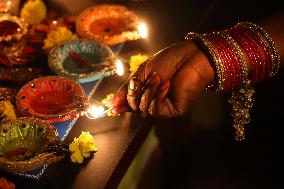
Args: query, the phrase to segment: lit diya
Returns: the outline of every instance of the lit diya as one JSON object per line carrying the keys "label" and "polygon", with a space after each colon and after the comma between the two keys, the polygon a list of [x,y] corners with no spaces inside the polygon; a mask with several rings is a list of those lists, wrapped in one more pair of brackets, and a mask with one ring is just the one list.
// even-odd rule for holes
{"label": "lit diya", "polygon": [[88,106],[88,101],[82,88],[80,84],[68,78],[59,76],[45,76],[33,80],[27,83],[21,88],[17,94],[16,99],[16,106],[19,112],[23,116],[32,116],[40,118],[50,123],[60,122],[83,115],[85,111]]}
{"label": "lit diya", "polygon": [[27,117],[24,117],[1,123],[0,126],[0,170],[11,172],[24,172],[32,170],[42,166],[57,162],[65,156],[65,150],[60,143],[61,142],[58,135],[56,128],[52,125],[40,119]]}
{"label": "lit diya", "polygon": [[81,38],[92,38],[100,41],[110,46],[119,44],[127,41],[140,39],[141,37],[139,33],[138,29],[140,22],[138,17],[134,12],[130,10],[126,7],[122,5],[108,4],[103,4],[99,5],[96,5],[85,10],[77,17],[76,22],[76,30],[78,34]]}
{"label": "lit diya", "polygon": [[27,33],[27,25],[23,20],[16,16],[14,16],[7,14],[3,14],[5,15],[0,15],[0,42],[3,41],[9,41],[13,39],[14,39],[18,40],[22,38],[23,35]]}
{"label": "lit diya", "polygon": [[104,77],[109,76],[114,74],[116,70],[114,53],[112,51],[108,46],[100,42],[94,40],[88,39],[76,39],[78,40],[69,41],[62,45],[53,48],[49,54],[48,59],[48,64],[52,71],[61,76],[67,77],[76,81],[80,83],[90,82]]}

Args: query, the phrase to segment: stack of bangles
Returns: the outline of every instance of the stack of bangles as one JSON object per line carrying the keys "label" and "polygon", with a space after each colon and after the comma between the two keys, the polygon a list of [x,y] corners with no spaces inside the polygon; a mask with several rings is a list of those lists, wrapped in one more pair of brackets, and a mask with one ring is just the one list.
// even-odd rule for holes
{"label": "stack of bangles", "polygon": [[[258,25],[248,22],[242,22],[229,29],[223,31],[203,34],[192,33],[188,33],[185,39],[190,39],[197,43],[208,55],[208,56],[216,74],[215,81],[209,88],[221,92],[232,92],[229,101],[232,105],[233,126],[236,131],[235,139],[241,141],[245,139],[245,132],[244,125],[250,123],[250,110],[253,105],[253,98],[254,90],[252,84],[273,76],[277,73],[280,65],[280,57],[276,47],[273,41],[266,31],[265,31]],[[248,64],[251,69],[249,74]]]}

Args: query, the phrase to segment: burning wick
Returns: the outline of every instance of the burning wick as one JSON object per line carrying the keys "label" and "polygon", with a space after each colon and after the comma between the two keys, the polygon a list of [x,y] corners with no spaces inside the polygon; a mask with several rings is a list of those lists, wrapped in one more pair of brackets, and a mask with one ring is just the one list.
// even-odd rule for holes
{"label": "burning wick", "polygon": [[116,71],[117,75],[122,76],[124,73],[124,69],[123,64],[121,60],[116,60],[115,65],[116,63]]}
{"label": "burning wick", "polygon": [[87,116],[92,119],[92,118],[94,119],[99,117],[103,115],[105,110],[106,109],[102,106],[100,106],[92,105],[87,111],[88,116],[87,114]]}
{"label": "burning wick", "polygon": [[12,2],[11,1],[7,1],[6,4],[7,6],[11,6],[12,4]]}
{"label": "burning wick", "polygon": [[57,25],[57,21],[55,20],[53,20],[52,23],[53,25]]}
{"label": "burning wick", "polygon": [[145,39],[146,37],[147,39],[148,33],[147,27],[145,23],[141,23],[138,27],[139,35],[142,36],[140,37]]}
{"label": "burning wick", "polygon": [[85,116],[89,118],[90,119],[96,119],[102,117],[103,117],[108,114],[108,112],[112,111],[115,108],[111,107],[108,107],[104,106],[101,102],[95,101],[90,99],[90,105],[88,109],[86,111]]}

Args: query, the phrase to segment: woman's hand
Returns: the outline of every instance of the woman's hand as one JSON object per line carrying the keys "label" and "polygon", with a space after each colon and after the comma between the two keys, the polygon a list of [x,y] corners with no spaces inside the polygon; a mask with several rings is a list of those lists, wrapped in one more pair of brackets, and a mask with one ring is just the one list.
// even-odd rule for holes
{"label": "woman's hand", "polygon": [[131,109],[136,112],[141,112],[156,117],[168,118],[180,116],[187,112],[191,104],[214,79],[214,71],[206,56],[192,40],[187,40],[174,44],[159,52],[142,64],[138,69],[119,89],[116,93],[112,101],[115,113],[125,112]]}

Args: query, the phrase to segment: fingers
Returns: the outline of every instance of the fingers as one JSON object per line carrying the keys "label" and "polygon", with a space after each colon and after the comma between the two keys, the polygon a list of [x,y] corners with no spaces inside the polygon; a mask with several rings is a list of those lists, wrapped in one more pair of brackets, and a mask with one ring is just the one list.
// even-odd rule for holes
{"label": "fingers", "polygon": [[160,76],[156,73],[154,73],[149,79],[143,88],[142,95],[141,94],[141,99],[139,107],[139,109],[143,112],[147,114],[148,112],[148,108],[149,108],[152,101],[156,96],[159,91],[161,81]]}
{"label": "fingers", "polygon": [[[166,110],[168,110],[168,108],[166,108],[167,104],[166,100],[170,87],[170,81],[168,80],[162,84],[159,90],[160,90],[156,98],[152,100],[152,101],[149,108],[148,109],[149,114],[154,117],[160,117],[165,113],[162,113]],[[168,115],[168,111],[167,111],[165,115]]]}
{"label": "fingers", "polygon": [[127,100],[130,107],[135,111],[137,111],[139,107],[140,99],[142,91],[142,88],[141,81],[135,77],[132,77],[129,81],[127,97]]}
{"label": "fingers", "polygon": [[136,111],[138,110],[138,108],[140,100],[137,100],[141,98],[142,84],[145,80],[145,68],[148,62],[148,60],[147,60],[139,66],[138,70],[121,86],[115,94],[112,100],[111,101],[111,105],[113,108],[113,113],[116,114],[121,113],[132,110],[132,109]]}
{"label": "fingers", "polygon": [[[164,84],[160,90],[161,82],[161,80],[159,74],[155,73],[151,75],[151,76],[148,80],[144,86],[140,79],[135,78],[137,77],[132,77],[128,80],[127,95],[126,94],[127,103],[125,100],[125,93],[126,89],[125,86],[123,87],[116,93],[115,98],[113,102],[114,108],[113,112],[120,113],[128,111],[131,109],[136,112],[143,112],[144,114],[148,114],[150,113],[152,115],[154,111],[158,111],[160,109],[153,106],[156,104],[158,107],[158,105],[165,97],[167,93],[169,86],[169,81]],[[151,102],[156,98],[157,98],[156,103]],[[153,104],[151,109],[148,108],[152,105],[150,104]],[[152,111],[151,113],[148,111]]]}

